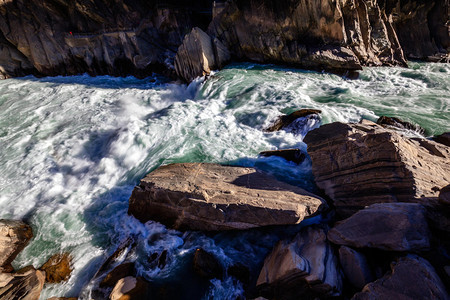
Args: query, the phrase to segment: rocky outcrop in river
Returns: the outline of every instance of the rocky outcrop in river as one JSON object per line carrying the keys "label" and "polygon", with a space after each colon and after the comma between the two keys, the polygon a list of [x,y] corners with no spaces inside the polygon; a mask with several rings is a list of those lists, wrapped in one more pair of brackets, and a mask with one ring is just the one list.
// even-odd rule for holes
{"label": "rocky outcrop in river", "polygon": [[[4,78],[31,74],[47,76],[87,73],[94,74],[149,76],[153,71],[188,80],[208,73],[211,69],[222,67],[228,52],[232,59],[287,64],[299,67],[342,72],[359,69],[364,65],[405,65],[405,57],[436,60],[448,53],[450,42],[448,34],[448,0],[424,1],[366,0],[274,1],[235,1],[155,1],[127,0],[116,2],[101,0],[61,0],[25,1],[0,1],[0,76]],[[185,35],[197,35],[201,31],[206,32],[200,40]],[[204,45],[207,40],[213,41],[213,48]],[[202,42],[195,46],[195,40]],[[213,49],[215,58],[211,61]]]}
{"label": "rocky outcrop in river", "polygon": [[155,220],[177,229],[206,230],[247,229],[263,226],[297,224],[305,218],[317,214],[326,207],[324,200],[300,188],[281,182],[270,176],[250,168],[237,167],[203,163],[184,163],[163,166],[147,175],[134,190],[129,202],[129,213],[141,221]]}

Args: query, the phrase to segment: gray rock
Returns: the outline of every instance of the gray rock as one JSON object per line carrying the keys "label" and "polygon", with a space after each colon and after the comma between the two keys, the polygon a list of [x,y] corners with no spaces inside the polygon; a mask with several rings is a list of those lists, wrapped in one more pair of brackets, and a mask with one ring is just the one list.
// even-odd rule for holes
{"label": "gray rock", "polygon": [[393,130],[386,129],[374,124],[346,124],[335,122],[310,131],[303,141],[308,145],[307,149],[312,161],[312,170],[317,184],[334,202],[338,214],[348,216],[364,207],[374,203],[387,202],[417,202],[431,205],[436,204],[439,190],[443,187],[450,184],[450,147],[425,139],[414,139],[408,138]]}
{"label": "gray rock", "polygon": [[340,264],[345,275],[349,282],[356,288],[360,290],[368,283],[372,282],[375,278],[364,254],[345,246],[341,246],[339,249],[339,256]]}
{"label": "gray rock", "polygon": [[296,299],[321,297],[336,296],[341,293],[342,283],[338,266],[337,259],[333,253],[332,249],[326,239],[326,234],[323,228],[316,226],[311,226],[301,230],[292,241],[282,241],[277,244],[271,253],[266,258],[257,282],[257,288],[262,296],[271,299]]}
{"label": "gray rock", "polygon": [[305,218],[320,212],[326,205],[324,200],[300,188],[278,181],[273,177],[260,172],[252,168],[248,168],[202,163],[183,163],[163,166],[147,175],[134,190],[130,199],[128,213],[143,222],[150,220],[157,221],[177,229],[210,230],[245,229],[273,225],[298,224]]}
{"label": "gray rock", "polygon": [[356,213],[350,217],[336,224],[328,233],[328,239],[335,244],[359,248],[373,248],[390,251],[418,251],[428,249],[430,245],[428,224],[427,224],[425,208],[422,205],[414,203],[382,203],[380,204],[374,204]]}
{"label": "gray rock", "polygon": [[450,298],[442,282],[429,262],[422,258],[414,255],[409,255],[408,257],[404,257],[391,264],[392,272],[377,280],[365,286],[362,292],[355,294],[352,300],[381,299],[440,299],[445,300]]}
{"label": "gray rock", "polygon": [[33,236],[32,230],[30,226],[21,221],[17,220],[7,220],[1,219],[0,222],[0,271],[5,268],[10,269],[9,265],[15,258],[26,246],[30,240]]}

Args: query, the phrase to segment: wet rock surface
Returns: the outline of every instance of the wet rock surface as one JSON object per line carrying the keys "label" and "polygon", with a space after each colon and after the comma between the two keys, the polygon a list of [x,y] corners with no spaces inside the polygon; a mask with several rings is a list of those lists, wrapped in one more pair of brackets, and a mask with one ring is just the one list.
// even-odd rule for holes
{"label": "wet rock surface", "polygon": [[429,205],[436,204],[439,190],[450,183],[450,147],[425,139],[412,139],[404,136],[395,131],[386,129],[376,124],[345,124],[336,122],[322,126],[308,133],[304,140],[308,147],[308,152],[312,161],[312,170],[317,184],[334,202],[338,213],[344,216],[348,216],[370,204],[384,202],[417,202]]}
{"label": "wet rock surface", "polygon": [[427,224],[425,208],[422,205],[414,203],[382,203],[378,204],[374,204],[356,213],[350,217],[336,224],[328,233],[328,239],[335,244],[349,246],[357,248],[374,248],[389,251],[416,251],[428,249],[430,245],[428,224]]}
{"label": "wet rock surface", "polygon": [[18,220],[9,220],[1,219],[0,222],[0,272],[4,271],[8,272],[12,271],[11,263],[15,258],[26,246],[29,242],[33,235],[31,227],[23,222]]}
{"label": "wet rock surface", "polygon": [[363,288],[362,292],[356,294],[352,299],[356,300],[365,299],[449,299],[449,296],[442,282],[429,262],[418,256],[411,255],[393,262],[391,266],[392,272],[379,279],[374,282],[367,285]]}
{"label": "wet rock surface", "polygon": [[257,282],[257,288],[261,296],[271,299],[290,299],[309,298],[336,296],[340,294],[342,285],[337,259],[334,254],[331,247],[327,241],[324,229],[318,226],[312,226],[303,229],[296,235],[292,241],[282,241],[277,244],[271,253],[266,258]]}
{"label": "wet rock surface", "polygon": [[281,182],[270,176],[250,168],[236,167],[202,163],[183,163],[163,166],[147,175],[134,190],[129,202],[129,213],[141,221],[155,220],[176,229],[213,230],[244,229],[273,225],[297,224],[305,218],[320,212],[326,205],[324,200],[300,188]]}
{"label": "wet rock surface", "polygon": [[100,282],[99,286],[102,287],[114,287],[119,280],[126,277],[135,275],[135,265],[132,261],[127,263],[123,263],[116,267],[110,272],[106,275],[104,279]]}
{"label": "wet rock surface", "polygon": [[46,282],[51,283],[59,283],[63,281],[67,281],[71,275],[72,269],[71,265],[72,261],[72,256],[68,253],[63,253],[61,254],[56,254],[51,257],[40,269],[41,271],[45,272]]}
{"label": "wet rock surface", "polygon": [[201,248],[195,250],[193,260],[193,264],[194,272],[202,277],[209,279],[216,278],[223,278],[223,268],[217,258],[213,254],[208,252]]}
{"label": "wet rock surface", "polygon": [[287,128],[291,125],[296,121],[301,118],[309,117],[313,117],[320,118],[319,115],[321,112],[320,110],[312,109],[302,109],[294,112],[290,114],[281,116],[275,121],[273,125],[266,129],[266,131],[270,132],[277,131]]}
{"label": "wet rock surface", "polygon": [[303,162],[307,156],[303,153],[302,153],[300,149],[282,149],[280,150],[264,151],[259,153],[259,156],[266,157],[268,157],[275,156],[283,158],[288,161],[295,162],[293,163],[299,164]]}
{"label": "wet rock surface", "polygon": [[426,133],[424,129],[418,125],[410,123],[395,117],[391,117],[383,116],[377,120],[377,124],[381,125],[384,127],[392,128],[396,128],[404,130],[405,129],[414,131],[418,133],[422,134]]}

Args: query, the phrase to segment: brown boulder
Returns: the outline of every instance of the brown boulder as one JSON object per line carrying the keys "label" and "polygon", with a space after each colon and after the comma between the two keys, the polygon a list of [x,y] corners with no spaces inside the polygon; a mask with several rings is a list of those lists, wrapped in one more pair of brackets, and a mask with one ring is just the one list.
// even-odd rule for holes
{"label": "brown boulder", "polygon": [[428,249],[430,245],[428,224],[427,224],[425,208],[422,205],[414,203],[382,203],[378,204],[374,204],[364,209],[359,211],[350,217],[336,224],[328,233],[328,240],[335,244],[359,248],[373,248],[390,251],[416,251]]}
{"label": "brown boulder", "polygon": [[286,128],[290,125],[295,121],[301,118],[307,117],[318,118],[318,116],[321,112],[320,110],[312,109],[302,109],[294,112],[288,115],[283,115],[281,116],[275,121],[273,125],[265,130],[269,132],[278,131],[282,129]]}
{"label": "brown boulder", "polygon": [[375,278],[364,254],[345,246],[341,246],[339,249],[339,258],[340,264],[345,275],[349,282],[356,288],[360,290],[368,283],[372,282]]}
{"label": "brown boulder", "polygon": [[182,44],[178,49],[175,59],[175,70],[178,76],[189,82],[190,82],[197,77],[202,76],[209,75],[211,71],[222,68],[230,59],[230,54],[228,51],[218,39],[214,39],[199,28],[195,26],[190,33],[185,36]]}
{"label": "brown boulder", "polygon": [[356,300],[371,299],[443,299],[450,299],[442,282],[429,262],[418,256],[411,255],[406,257],[401,258],[397,261],[391,264],[392,273],[388,274],[372,283],[365,286],[362,292],[356,294],[352,299]]}
{"label": "brown boulder", "polygon": [[45,273],[34,269],[33,266],[28,266],[23,268],[15,273],[11,274],[0,274],[0,299],[5,299],[38,300],[45,281]]}
{"label": "brown boulder", "polygon": [[335,296],[340,294],[342,285],[340,274],[337,268],[338,263],[330,245],[327,241],[325,230],[318,226],[310,226],[302,229],[295,237],[292,241],[282,241],[277,244],[273,250],[266,258],[257,282],[257,287],[261,296],[271,299],[313,299],[316,297],[322,297]]}
{"label": "brown boulder", "polygon": [[128,213],[134,216],[142,222],[153,220],[177,229],[206,230],[216,230],[245,229],[273,225],[298,224],[304,219],[321,211],[326,204],[324,200],[300,188],[278,181],[273,177],[260,172],[252,168],[248,168],[202,163],[183,163],[163,166],[147,175],[134,190],[129,201],[129,208]]}
{"label": "brown boulder", "polygon": [[450,184],[450,148],[426,139],[410,139],[393,130],[385,129],[378,125],[362,124],[346,124],[335,122],[311,131],[306,135],[304,141],[308,146],[308,152],[312,161],[312,169],[316,183],[334,202],[338,213],[347,216],[370,204],[384,202],[418,202],[428,204],[435,203],[437,198],[439,189]]}
{"label": "brown boulder", "polygon": [[447,186],[441,189],[439,194],[439,198],[438,198],[440,203],[445,205],[450,206],[450,185]]}
{"label": "brown boulder", "polygon": [[149,295],[148,295],[150,288],[149,284],[146,280],[141,277],[136,278],[131,276],[129,276],[119,280],[114,287],[109,297],[110,300],[135,300],[148,299]]}
{"label": "brown boulder", "polygon": [[288,161],[291,161],[297,164],[301,163],[305,160],[306,156],[304,153],[302,153],[300,149],[284,149],[280,150],[264,151],[259,153],[259,156],[265,157],[269,157],[274,156],[281,157]]}
{"label": "brown boulder", "polygon": [[440,135],[433,137],[433,140],[439,143],[450,147],[450,132],[447,132]]}
{"label": "brown boulder", "polygon": [[51,283],[59,283],[68,280],[71,274],[72,270],[71,264],[72,258],[69,253],[64,253],[60,254],[55,254],[39,269],[45,272],[46,276],[46,282]]}
{"label": "brown boulder", "polygon": [[408,122],[402,120],[398,118],[394,117],[381,116],[377,121],[376,123],[383,126],[383,127],[392,128],[396,128],[400,129],[405,130],[405,129],[415,131],[418,133],[423,134],[425,133],[425,131],[421,126]]}
{"label": "brown boulder", "polygon": [[18,220],[8,220],[0,219],[0,271],[12,271],[10,264],[15,258],[26,246],[29,242],[33,235],[31,227],[23,222]]}
{"label": "brown boulder", "polygon": [[223,268],[220,263],[214,255],[208,252],[201,248],[195,250],[193,261],[193,266],[195,273],[203,277],[208,279],[217,278],[223,278]]}
{"label": "brown boulder", "polygon": [[102,287],[114,287],[119,280],[119,279],[130,276],[134,276],[135,270],[134,271],[135,266],[133,262],[129,262],[127,263],[123,263],[116,267],[110,272],[106,275],[104,279],[100,282],[99,286]]}

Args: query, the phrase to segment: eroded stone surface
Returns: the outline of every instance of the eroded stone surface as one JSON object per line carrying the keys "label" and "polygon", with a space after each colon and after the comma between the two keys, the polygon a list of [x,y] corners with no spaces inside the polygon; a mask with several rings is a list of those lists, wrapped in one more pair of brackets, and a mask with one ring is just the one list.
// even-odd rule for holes
{"label": "eroded stone surface", "polygon": [[46,282],[51,283],[59,283],[63,281],[67,281],[71,275],[72,269],[71,263],[73,259],[69,253],[63,253],[61,254],[56,254],[49,258],[49,260],[39,269],[45,272],[46,278]]}
{"label": "eroded stone surface", "polygon": [[0,299],[11,299],[34,300],[38,300],[43,287],[45,282],[45,273],[35,269],[31,266],[27,267],[23,268],[15,273],[5,276],[0,276]]}
{"label": "eroded stone surface", "polygon": [[381,203],[379,204],[374,204],[356,213],[350,217],[336,224],[328,233],[328,238],[333,244],[344,245],[359,248],[373,248],[390,251],[415,251],[428,249],[430,245],[428,224],[426,218],[426,213],[425,209],[422,205],[414,203]]}
{"label": "eroded stone surface", "polygon": [[273,177],[250,168],[237,167],[203,163],[183,163],[163,166],[147,175],[134,190],[130,199],[128,212],[143,222],[150,220],[154,220],[178,229],[207,230],[245,229],[271,225],[297,224],[305,218],[317,213],[325,207],[325,200],[304,190],[279,181]]}
{"label": "eroded stone surface", "polygon": [[426,204],[436,204],[439,190],[450,183],[450,147],[425,139],[405,137],[396,131],[385,129],[375,124],[345,124],[336,122],[322,126],[308,133],[304,140],[308,147],[308,152],[312,161],[312,170],[317,184],[334,202],[339,213],[347,216],[370,204],[384,202],[418,202]]}
{"label": "eroded stone surface", "polygon": [[15,258],[26,246],[30,240],[33,236],[32,230],[30,226],[21,221],[17,220],[6,220],[2,219],[0,222],[0,271],[12,271],[10,264]]}

